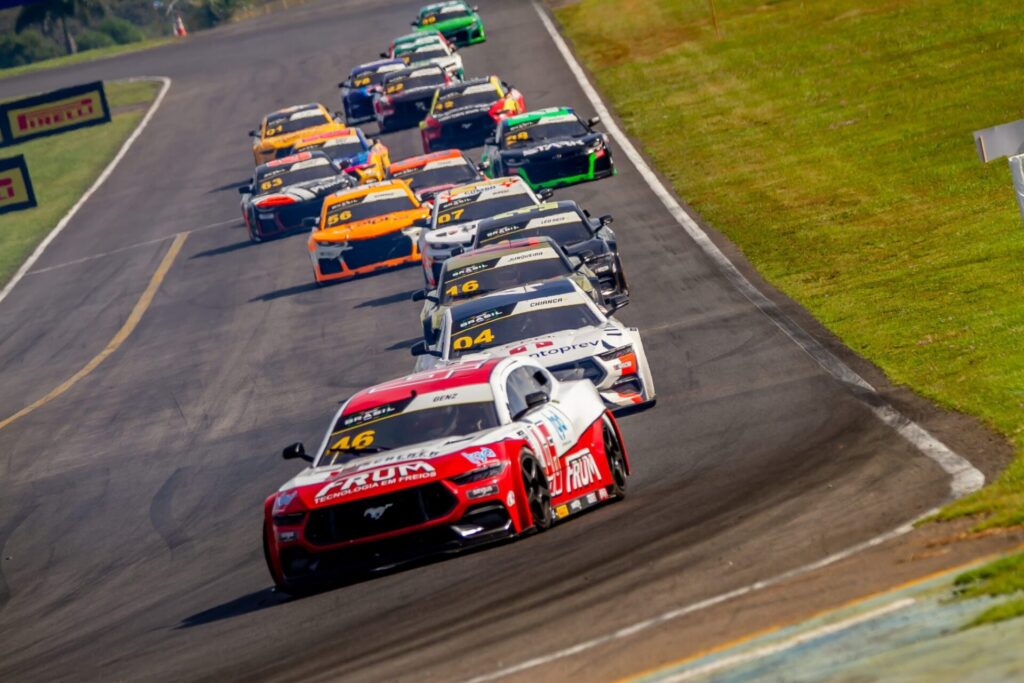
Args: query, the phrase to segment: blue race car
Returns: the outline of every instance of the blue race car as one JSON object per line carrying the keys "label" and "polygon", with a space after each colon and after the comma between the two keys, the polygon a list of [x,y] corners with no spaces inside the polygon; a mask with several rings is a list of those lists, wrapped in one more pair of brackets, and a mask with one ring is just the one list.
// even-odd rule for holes
{"label": "blue race car", "polygon": [[406,63],[401,59],[384,59],[362,64],[353,68],[348,78],[339,84],[346,123],[351,124],[373,120],[375,116],[373,101],[373,93],[379,89],[381,82],[388,73],[406,68]]}

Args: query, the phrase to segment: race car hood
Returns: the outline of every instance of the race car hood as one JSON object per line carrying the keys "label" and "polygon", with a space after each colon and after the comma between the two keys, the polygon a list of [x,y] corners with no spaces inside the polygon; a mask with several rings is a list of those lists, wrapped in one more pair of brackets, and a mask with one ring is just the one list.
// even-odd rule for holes
{"label": "race car hood", "polygon": [[260,195],[250,195],[247,200],[253,204],[263,201],[269,198],[286,196],[298,202],[320,199],[338,190],[352,187],[355,183],[348,175],[339,175],[329,178],[322,178],[286,186],[277,192]]}
{"label": "race car hood", "polygon": [[487,114],[494,105],[494,103],[475,105],[457,108],[441,113],[436,113],[432,115],[435,120],[442,124],[456,122],[462,119],[479,116],[481,114]]}
{"label": "race car hood", "polygon": [[601,133],[593,133],[585,136],[575,137],[568,136],[548,139],[529,147],[505,150],[500,152],[503,159],[528,160],[547,158],[560,154],[585,150],[592,147],[603,139]]}
{"label": "race car hood", "polygon": [[442,33],[454,31],[477,24],[477,16],[461,16],[439,21],[426,27],[421,27],[420,30],[436,30]]}
{"label": "race car hood", "polygon": [[458,360],[470,360],[477,358],[523,355],[535,358],[547,368],[587,358],[619,347],[629,342],[622,331],[613,323],[608,323],[602,326],[580,328],[537,337],[487,349],[479,354],[461,356]]}
{"label": "race car hood", "polygon": [[285,147],[289,147],[302,138],[308,137],[336,130],[342,130],[345,128],[344,124],[333,122],[328,122],[319,125],[261,140],[255,146],[261,149],[279,149]]}
{"label": "race car hood", "polygon": [[434,93],[440,86],[435,86],[427,85],[406,89],[399,93],[389,95],[391,102],[405,102],[418,100],[432,98]]}
{"label": "race car hood", "polygon": [[448,247],[466,246],[473,242],[477,229],[478,224],[482,221],[477,220],[458,224],[430,231],[425,234],[425,241],[439,246]]}
{"label": "race car hood", "polygon": [[452,477],[481,467],[497,464],[504,456],[502,442],[510,433],[505,427],[468,436],[449,437],[415,445],[409,448],[365,456],[335,467],[307,468],[279,489],[280,493],[295,492],[305,509],[313,509],[361,499],[365,499],[390,492]]}
{"label": "race car hood", "polygon": [[348,223],[328,229],[316,231],[313,235],[314,242],[342,242],[352,240],[369,239],[386,233],[411,227],[420,219],[426,217],[426,210],[421,208],[402,211]]}

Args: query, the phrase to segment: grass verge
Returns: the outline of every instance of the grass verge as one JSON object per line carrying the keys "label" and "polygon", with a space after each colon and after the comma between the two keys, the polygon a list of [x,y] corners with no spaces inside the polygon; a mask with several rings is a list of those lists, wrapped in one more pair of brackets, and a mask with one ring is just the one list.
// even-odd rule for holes
{"label": "grass verge", "polygon": [[1012,440],[1018,456],[996,483],[942,510],[939,518],[978,515],[978,527],[1024,524],[1024,253],[1024,233],[1006,163],[980,164],[970,135],[973,130],[1021,118],[1021,99],[1012,86],[1023,69],[1024,46],[1018,38],[1024,7],[998,0],[834,0],[825,4],[792,0],[717,0],[722,37],[716,38],[705,0],[583,0],[559,6],[555,15],[628,129],[682,196],[734,242],[769,281],[803,305],[851,348],[883,369],[889,378],[948,408],[976,415]]}
{"label": "grass verge", "polygon": [[113,116],[110,123],[34,140],[0,150],[0,156],[9,157],[24,153],[39,206],[35,208],[3,215],[0,230],[0,286],[4,285],[35,248],[94,181],[138,124],[145,112],[145,106],[153,100],[160,86],[158,82],[143,81],[130,83],[107,83],[106,90]]}
{"label": "grass verge", "polygon": [[[1024,552],[1003,558],[957,576],[954,582],[955,595],[961,599],[985,596],[994,597],[1013,595],[1024,592]],[[988,608],[968,623],[965,628],[1003,621],[1024,615],[1024,596],[1014,598]]]}
{"label": "grass verge", "polygon": [[120,45],[116,45],[53,58],[21,66],[0,69],[0,79],[81,63],[95,61],[101,59],[150,49],[174,42],[177,38],[171,37],[161,37]]}

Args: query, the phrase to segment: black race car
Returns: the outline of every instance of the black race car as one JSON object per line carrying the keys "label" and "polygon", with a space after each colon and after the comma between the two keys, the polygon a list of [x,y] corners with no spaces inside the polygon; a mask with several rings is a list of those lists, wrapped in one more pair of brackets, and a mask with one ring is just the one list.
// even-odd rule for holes
{"label": "black race car", "polygon": [[615,168],[605,134],[592,130],[600,122],[597,116],[585,122],[570,107],[558,107],[534,111],[506,118],[499,124],[495,135],[484,149],[481,162],[490,176],[519,175],[530,184],[533,189],[551,188],[604,178],[615,174]]}
{"label": "black race car", "polygon": [[379,129],[381,133],[417,126],[427,116],[436,91],[450,84],[452,79],[441,66],[431,64],[424,64],[388,74],[381,84],[380,89],[374,93],[374,110]]}
{"label": "black race car", "polygon": [[303,219],[320,216],[324,198],[335,191],[352,187],[358,184],[358,180],[343,171],[323,151],[303,152],[269,162],[256,167],[252,184],[240,187],[242,213],[251,241],[256,242],[304,230]]}
{"label": "black race car", "polygon": [[617,238],[609,226],[613,220],[610,214],[594,220],[572,200],[543,203],[499,214],[478,222],[472,250],[508,241],[543,236],[558,242],[569,256],[577,257],[598,277],[602,296],[606,305],[612,308],[619,308],[629,301],[629,290],[617,247]]}
{"label": "black race car", "polygon": [[499,121],[509,116],[526,111],[522,94],[495,76],[455,82],[437,91],[429,115],[420,124],[424,153],[446,149],[468,149],[480,146],[492,137]]}

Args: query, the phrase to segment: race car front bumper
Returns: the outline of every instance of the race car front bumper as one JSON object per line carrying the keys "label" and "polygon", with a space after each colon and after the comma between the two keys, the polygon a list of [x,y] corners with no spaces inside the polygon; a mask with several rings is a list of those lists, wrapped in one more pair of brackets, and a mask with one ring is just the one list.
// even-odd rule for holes
{"label": "race car front bumper", "polygon": [[532,159],[519,166],[509,169],[509,175],[518,174],[535,190],[562,187],[612,176],[617,172],[609,150],[603,147],[595,151],[587,153],[556,155],[546,158]]}
{"label": "race car front bumper", "polygon": [[419,261],[420,257],[414,233],[408,230],[399,230],[368,239],[335,243],[318,242],[314,250],[310,252],[315,280],[319,283],[348,279],[380,270],[393,268]]}
{"label": "race car front bumper", "polygon": [[588,380],[594,384],[607,407],[615,412],[636,408],[654,400],[653,387],[646,386],[641,370],[639,357],[632,345],[626,345],[605,353],[550,367],[551,373],[561,381]]}

